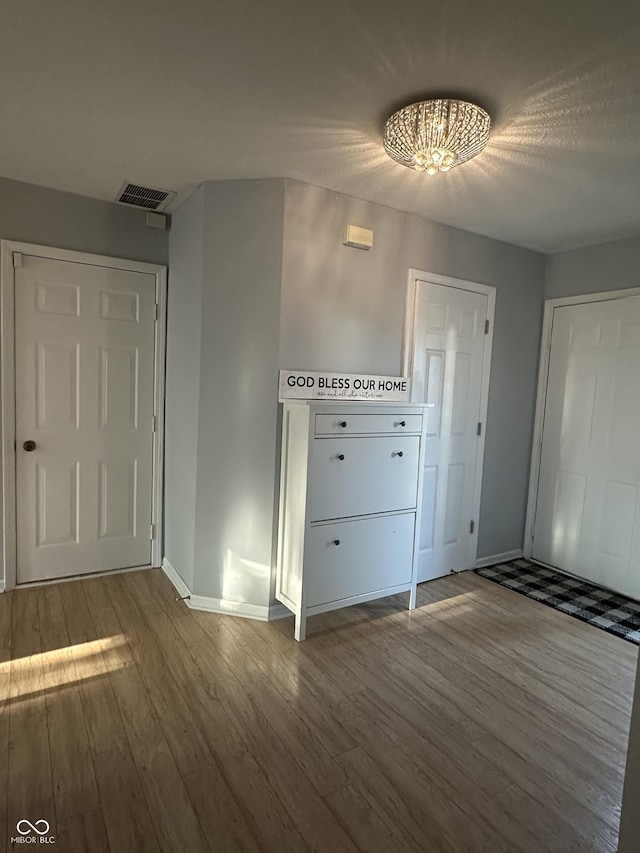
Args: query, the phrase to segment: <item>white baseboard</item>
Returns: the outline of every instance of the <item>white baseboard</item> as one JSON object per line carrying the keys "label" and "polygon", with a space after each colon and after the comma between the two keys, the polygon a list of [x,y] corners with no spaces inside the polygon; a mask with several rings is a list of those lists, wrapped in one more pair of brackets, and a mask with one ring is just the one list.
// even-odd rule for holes
{"label": "white baseboard", "polygon": [[0,582],[0,593],[3,593],[5,590],[5,583],[4,579],[1,579]]}
{"label": "white baseboard", "polygon": [[181,597],[191,597],[191,592],[182,578],[171,564],[165,557],[162,562],[162,570],[169,579]]}
{"label": "white baseboard", "polygon": [[477,559],[475,564],[475,568],[481,568],[499,563],[506,562],[516,559],[522,558],[523,554],[523,549],[516,549],[514,550]]}
{"label": "white baseboard", "polygon": [[257,605],[225,599],[196,595],[192,595],[186,603],[192,609],[220,614],[253,619],[259,621],[269,621],[269,610],[268,606]]}
{"label": "white baseboard", "polygon": [[163,570],[189,608],[206,612],[252,619],[260,621],[269,621],[291,615],[290,611],[282,605],[265,606],[193,594],[175,569],[165,557],[162,564]]}

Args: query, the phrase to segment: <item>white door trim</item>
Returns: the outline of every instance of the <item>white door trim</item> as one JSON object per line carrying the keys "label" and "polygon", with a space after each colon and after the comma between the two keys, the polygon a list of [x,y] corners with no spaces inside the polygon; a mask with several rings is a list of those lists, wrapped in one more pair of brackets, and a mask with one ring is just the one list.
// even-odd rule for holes
{"label": "white door trim", "polygon": [[0,427],[1,435],[2,483],[2,566],[6,590],[16,587],[16,464],[15,433],[16,418],[15,401],[15,283],[13,253],[20,253],[37,257],[145,273],[155,276],[156,288],[157,318],[155,328],[154,367],[154,410],[156,431],[154,435],[152,501],[153,535],[151,542],[151,565],[160,566],[162,561],[163,517],[164,421],[166,322],[167,288],[167,270],[165,266],[8,240],[0,240],[0,394],[2,413]]}
{"label": "white door trim", "polygon": [[473,558],[474,562],[477,555],[482,478],[486,432],[487,414],[496,299],[496,288],[492,286],[410,268],[408,278],[402,348],[402,375],[411,378],[413,370],[414,336],[414,314],[418,281],[425,281],[436,284],[482,294],[487,296],[487,320],[489,324],[483,358],[480,409],[480,420],[482,428],[477,447],[474,475],[473,517],[475,525],[472,537]]}
{"label": "white door trim", "polygon": [[556,308],[574,305],[614,300],[630,297],[640,297],[640,287],[631,288],[550,299],[545,301],[544,310],[540,361],[538,381],[529,485],[523,554],[527,558],[531,558],[535,520],[537,508],[537,499],[546,401],[554,312]]}

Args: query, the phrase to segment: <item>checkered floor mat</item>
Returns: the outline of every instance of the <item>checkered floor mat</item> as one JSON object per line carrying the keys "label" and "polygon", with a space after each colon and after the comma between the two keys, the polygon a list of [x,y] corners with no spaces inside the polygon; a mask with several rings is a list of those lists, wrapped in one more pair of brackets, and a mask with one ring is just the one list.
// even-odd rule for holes
{"label": "checkered floor mat", "polygon": [[640,644],[640,603],[581,580],[535,564],[523,558],[475,570],[478,575],[529,597],[636,644]]}

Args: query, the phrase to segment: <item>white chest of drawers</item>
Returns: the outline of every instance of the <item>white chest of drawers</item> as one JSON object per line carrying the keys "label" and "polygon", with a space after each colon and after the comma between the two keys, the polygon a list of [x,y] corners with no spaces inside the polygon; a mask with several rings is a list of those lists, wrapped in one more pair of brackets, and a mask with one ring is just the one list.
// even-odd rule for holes
{"label": "white chest of drawers", "polygon": [[295,638],[304,640],[307,616],[405,591],[410,591],[409,607],[414,608],[416,591],[415,568],[419,533],[419,511],[424,463],[423,406],[377,403],[285,402],[283,412],[276,597],[296,615]]}

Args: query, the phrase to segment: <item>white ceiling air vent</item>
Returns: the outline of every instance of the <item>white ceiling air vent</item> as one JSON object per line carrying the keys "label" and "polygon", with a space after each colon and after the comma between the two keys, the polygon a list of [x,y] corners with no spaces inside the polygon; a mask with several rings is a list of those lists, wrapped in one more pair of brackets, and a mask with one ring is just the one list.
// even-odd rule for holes
{"label": "white ceiling air vent", "polygon": [[171,201],[176,196],[175,192],[165,190],[161,189],[148,187],[126,181],[125,180],[116,198],[117,202],[128,206],[132,206],[154,211],[162,211]]}

